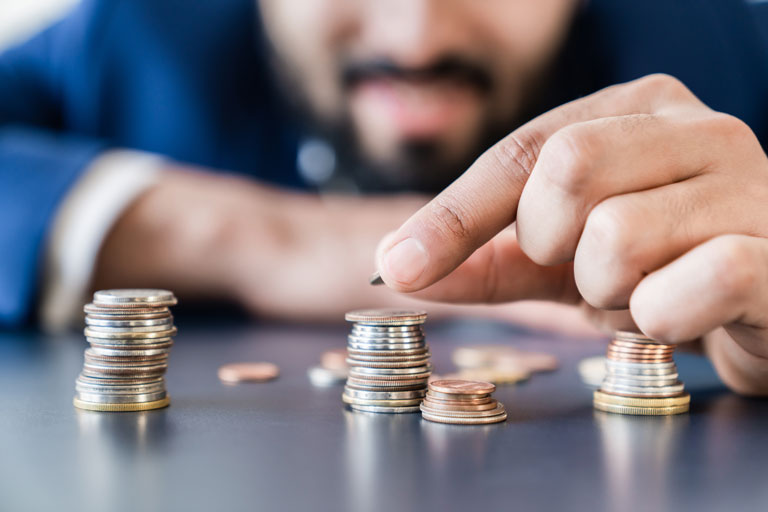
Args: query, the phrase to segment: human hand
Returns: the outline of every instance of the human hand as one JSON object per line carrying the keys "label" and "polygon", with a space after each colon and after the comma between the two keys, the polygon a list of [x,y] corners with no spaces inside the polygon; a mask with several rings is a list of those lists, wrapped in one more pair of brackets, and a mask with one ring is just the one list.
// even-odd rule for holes
{"label": "human hand", "polygon": [[[520,127],[483,154],[463,176],[382,241],[377,252],[378,267],[384,281],[395,290],[430,299],[459,302],[500,302],[532,298],[574,303],[582,300],[601,311],[628,308],[635,323],[648,336],[675,344],[706,335],[708,352],[725,383],[743,393],[768,394],[768,174],[768,159],[750,128],[734,117],[712,111],[678,81],[665,75],[654,75],[629,83],[611,87],[553,110]],[[516,234],[508,228],[514,222]]]}

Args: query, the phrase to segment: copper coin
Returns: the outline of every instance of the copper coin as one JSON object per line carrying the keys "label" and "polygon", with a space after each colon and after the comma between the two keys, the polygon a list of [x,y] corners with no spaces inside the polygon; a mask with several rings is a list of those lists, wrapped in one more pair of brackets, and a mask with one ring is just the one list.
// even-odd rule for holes
{"label": "copper coin", "polygon": [[493,400],[490,395],[486,395],[482,398],[464,398],[456,400],[444,398],[441,398],[432,391],[428,391],[426,395],[431,401],[441,403],[447,405],[480,405],[489,403]]}
{"label": "copper coin", "polygon": [[[479,394],[466,394],[444,393],[438,392],[430,388],[428,394],[439,399],[465,401],[471,402],[476,400],[487,399],[490,395],[489,393]],[[438,382],[433,380],[430,384],[433,382]]]}
{"label": "copper coin", "polygon": [[629,348],[642,348],[652,350],[660,349],[667,350],[673,350],[677,347],[674,345],[654,343],[638,343],[634,342],[617,340],[610,341],[610,345],[615,346],[621,346]]}
{"label": "copper coin", "polygon": [[221,366],[218,370],[218,376],[220,380],[226,383],[253,382],[262,382],[271,380],[279,376],[279,368],[274,364],[266,362],[244,362],[242,363],[232,363]]}
{"label": "copper coin", "polygon": [[468,394],[473,395],[493,393],[497,387],[493,384],[488,382],[467,380],[440,380],[429,383],[429,389],[442,393],[453,394]]}
{"label": "copper coin", "polygon": [[347,358],[347,352],[345,348],[339,348],[326,351],[321,355],[321,366],[326,369],[335,370],[345,370],[347,367],[346,356]]}

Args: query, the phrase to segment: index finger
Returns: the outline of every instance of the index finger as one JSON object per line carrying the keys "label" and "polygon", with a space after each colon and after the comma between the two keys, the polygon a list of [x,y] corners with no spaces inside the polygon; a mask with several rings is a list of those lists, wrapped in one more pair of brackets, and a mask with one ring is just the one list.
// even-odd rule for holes
{"label": "index finger", "polygon": [[617,86],[613,86],[556,108],[534,119],[512,132],[481,155],[466,172],[383,241],[377,252],[378,269],[382,278],[390,287],[403,292],[417,291],[431,285],[448,274],[497,233],[514,222],[521,193],[545,144],[555,132],[571,124],[604,117],[655,112],[664,102],[664,98],[692,96],[678,80],[662,75],[655,75]]}

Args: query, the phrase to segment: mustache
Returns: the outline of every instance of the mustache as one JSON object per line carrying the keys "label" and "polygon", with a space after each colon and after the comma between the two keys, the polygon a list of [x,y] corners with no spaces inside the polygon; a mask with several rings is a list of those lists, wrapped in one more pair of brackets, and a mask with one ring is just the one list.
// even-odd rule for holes
{"label": "mustache", "polygon": [[413,81],[431,81],[448,80],[457,81],[469,84],[481,92],[488,92],[492,87],[492,79],[491,74],[483,64],[461,56],[452,55],[444,57],[427,66],[416,68],[405,68],[388,59],[375,59],[363,61],[350,61],[343,65],[341,74],[342,82],[345,88],[350,88],[367,79],[380,78],[386,78]]}

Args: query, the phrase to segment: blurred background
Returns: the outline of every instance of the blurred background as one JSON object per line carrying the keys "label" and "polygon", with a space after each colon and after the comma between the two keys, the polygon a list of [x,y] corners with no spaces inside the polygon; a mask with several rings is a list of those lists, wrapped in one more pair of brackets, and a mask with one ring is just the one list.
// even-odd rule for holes
{"label": "blurred background", "polygon": [[64,15],[80,1],[78,0],[0,0],[0,51],[27,38],[57,19]]}

